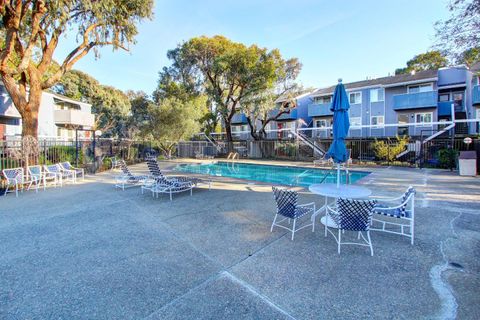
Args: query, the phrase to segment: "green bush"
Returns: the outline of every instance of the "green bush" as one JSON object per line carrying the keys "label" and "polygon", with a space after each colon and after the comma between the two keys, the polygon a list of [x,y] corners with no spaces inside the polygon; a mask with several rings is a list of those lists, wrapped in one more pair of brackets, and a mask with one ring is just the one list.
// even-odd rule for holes
{"label": "green bush", "polygon": [[443,148],[445,149],[440,149],[437,154],[438,160],[441,167],[444,168],[452,170],[456,167],[456,161],[458,154],[459,153],[455,150],[450,148]]}
{"label": "green bush", "polygon": [[288,143],[284,143],[277,145],[277,146],[275,150],[277,155],[279,156],[283,156],[292,157],[296,156],[297,152],[297,145],[294,143],[290,143],[286,142]]}
{"label": "green bush", "polygon": [[396,138],[396,142],[392,142],[389,137],[387,141],[378,141],[376,138],[373,144],[373,148],[377,159],[389,161],[390,162],[396,160],[397,155],[405,151],[409,140],[406,136],[400,138],[397,134]]}
{"label": "green bush", "polygon": [[[49,164],[63,162],[68,161],[75,166],[76,160],[76,148],[72,146],[52,146],[48,147],[46,153],[41,151],[39,159],[40,163],[45,164]],[[82,165],[84,159],[82,150],[79,150],[78,155],[79,159],[78,160],[79,165]]]}

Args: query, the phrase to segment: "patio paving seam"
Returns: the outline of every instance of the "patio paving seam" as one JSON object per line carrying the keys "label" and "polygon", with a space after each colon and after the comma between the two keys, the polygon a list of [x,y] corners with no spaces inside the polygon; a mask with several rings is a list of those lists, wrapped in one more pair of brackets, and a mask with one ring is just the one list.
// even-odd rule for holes
{"label": "patio paving seam", "polygon": [[297,319],[276,304],[266,296],[258,292],[255,287],[235,276],[229,272],[225,271],[221,273],[223,274],[231,280],[235,282],[240,285],[246,289],[251,293],[269,305],[289,318],[294,320]]}
{"label": "patio paving seam", "polygon": [[[223,274],[227,275],[229,279],[234,281],[239,284],[260,299],[278,311],[290,318],[295,320],[295,318],[276,304],[266,296],[260,293],[251,285],[230,273],[229,270],[253,256],[269,247],[286,236],[289,232],[284,232],[281,236],[258,249],[244,258],[229,266],[225,266],[221,263],[208,255],[198,248],[190,241],[181,236],[165,223],[166,220],[160,220],[160,223],[166,227],[175,237],[187,244],[195,251],[199,253],[213,263],[219,265],[223,268],[198,285],[192,288],[183,294],[177,297],[161,307],[151,314],[144,318],[145,319],[159,311],[174,303],[198,288],[203,286],[214,280],[219,278]],[[142,208],[129,197],[129,200],[144,213],[149,213],[148,211]],[[258,221],[251,221],[259,224]]]}

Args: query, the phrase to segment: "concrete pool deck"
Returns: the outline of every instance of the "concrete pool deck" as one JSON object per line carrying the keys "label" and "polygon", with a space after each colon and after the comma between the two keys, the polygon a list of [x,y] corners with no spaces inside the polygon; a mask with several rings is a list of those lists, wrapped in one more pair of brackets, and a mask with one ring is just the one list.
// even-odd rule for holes
{"label": "concrete pool deck", "polygon": [[[23,193],[17,198],[12,194],[0,198],[0,319],[252,319],[357,319],[361,318],[434,319],[480,319],[480,246],[480,178],[459,177],[447,170],[393,168],[366,168],[373,173],[357,183],[371,187],[374,197],[396,196],[409,185],[416,187],[416,238],[413,247],[406,238],[372,231],[375,256],[371,257],[366,247],[342,246],[342,255],[337,254],[335,241],[330,236],[325,238],[320,224],[315,233],[305,229],[296,234],[293,242],[283,229],[269,230],[275,209],[270,185],[214,176],[211,192],[207,188],[195,189],[191,198],[188,193],[175,195],[171,203],[166,195],[154,200],[149,194],[141,195],[138,186],[125,191],[115,190],[111,172],[88,176],[85,182],[45,191]],[[300,200],[322,203],[322,199],[301,188]],[[135,172],[146,173],[146,166],[142,164],[131,167]],[[167,169],[176,164],[166,161],[163,165]]]}

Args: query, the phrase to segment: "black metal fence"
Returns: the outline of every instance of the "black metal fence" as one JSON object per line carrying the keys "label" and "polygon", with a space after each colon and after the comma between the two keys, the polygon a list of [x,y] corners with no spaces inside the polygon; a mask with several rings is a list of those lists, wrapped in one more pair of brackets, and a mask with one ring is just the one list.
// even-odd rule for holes
{"label": "black metal fence", "polygon": [[0,170],[10,168],[21,167],[25,166],[25,160],[30,164],[38,164],[43,165],[69,161],[72,165],[85,168],[90,172],[95,172],[110,168],[111,165],[110,158],[115,156],[128,162],[133,163],[141,161],[147,154],[157,153],[159,152],[145,143],[123,140],[101,139],[94,140],[69,141],[47,140],[39,140],[35,147],[37,150],[27,150],[21,140],[4,141],[0,141]]}
{"label": "black metal fence", "polygon": [[[399,141],[395,139],[346,139],[346,145],[354,162],[364,164],[372,164],[425,167],[446,167],[445,159],[441,156],[442,150],[454,150],[457,154],[461,151],[472,150],[477,151],[477,157],[480,161],[480,141],[478,137],[474,137],[470,145],[465,144],[462,138],[438,138],[423,142],[416,139],[410,139],[403,146],[399,146]],[[229,150],[226,142],[217,142],[217,146],[205,141],[183,142],[178,145],[177,157],[193,157],[200,158],[204,156],[224,157],[228,154],[228,150],[238,152],[240,157],[255,159],[263,159],[301,161],[310,161],[321,157],[320,153],[315,153],[312,147],[297,139],[284,140],[242,141],[231,142],[232,146]],[[333,141],[330,139],[317,139],[311,141],[320,149],[327,151]]]}

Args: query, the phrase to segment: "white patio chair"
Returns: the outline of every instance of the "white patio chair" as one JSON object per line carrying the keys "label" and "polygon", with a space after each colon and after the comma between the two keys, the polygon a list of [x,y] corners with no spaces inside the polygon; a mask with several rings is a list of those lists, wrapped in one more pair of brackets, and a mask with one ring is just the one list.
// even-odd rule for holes
{"label": "white patio chair", "polygon": [[28,166],[29,176],[34,177],[36,178],[39,184],[43,184],[43,188],[45,191],[47,184],[47,182],[52,181],[55,187],[57,186],[57,176],[56,174],[52,174],[45,171],[42,171],[42,166],[38,165],[33,165],[35,166]]}
{"label": "white patio chair", "polygon": [[[297,220],[307,215],[311,215],[315,213],[315,203],[309,203],[301,205],[298,204],[298,194],[296,191],[283,189],[275,187],[272,188],[277,207],[277,211],[271,226],[271,232],[273,232],[273,227],[276,226],[288,230],[292,233],[291,240],[294,240],[294,233],[306,227],[312,226],[312,232],[314,232],[315,222],[314,220],[309,224],[304,225],[299,228],[296,228],[297,224]],[[293,224],[292,228],[280,223],[287,220],[288,220],[289,225],[291,220],[293,220]],[[279,221],[276,220],[279,215],[285,217]]]}
{"label": "white patio chair", "polygon": [[10,187],[15,187],[15,193],[17,198],[18,196],[18,192],[22,187],[23,173],[23,169],[21,168],[15,168],[11,169],[4,169],[2,170],[2,174],[6,180],[6,187],[4,195],[6,196],[8,192],[12,192],[13,191],[9,191]]}
{"label": "white patio chair", "polygon": [[13,168],[11,169],[2,169],[2,173],[5,178],[7,183],[6,188],[4,195],[12,191],[9,191],[10,187],[15,187],[15,193],[18,198],[18,191],[24,191],[24,186],[28,184],[27,190],[29,190],[33,184],[37,193],[38,192],[39,180],[34,176],[29,177],[25,176],[23,168]]}
{"label": "white patio chair", "polygon": [[[326,215],[320,220],[325,226],[325,236],[327,236],[327,232],[330,232],[336,241],[338,248],[338,254],[340,254],[341,249],[341,245],[354,245],[367,246],[370,248],[371,256],[373,256],[373,248],[369,230],[372,222],[373,209],[377,202],[374,200],[361,200],[345,199],[339,198],[336,202],[336,208],[327,207]],[[358,238],[362,242],[342,242],[342,235],[346,231],[351,231],[358,232]],[[328,228],[334,228],[338,230],[337,235]],[[366,238],[362,233],[366,232]]]}
{"label": "white patio chair", "polygon": [[83,181],[85,177],[85,172],[83,168],[78,168],[74,167],[67,161],[68,162],[64,162],[60,163],[61,168],[65,171],[68,172],[73,172],[74,174],[74,178],[75,182],[77,181],[77,177],[79,176],[83,177],[82,178]]}
{"label": "white patio chair", "polygon": [[[414,220],[415,216],[414,209],[414,199],[416,191],[411,185],[402,196],[396,198],[384,199],[377,199],[378,205],[374,208],[373,212],[377,214],[377,218],[373,218],[373,225],[371,230],[395,234],[401,235],[410,238],[412,246],[414,243]],[[373,228],[377,224],[381,224],[381,228]]]}
{"label": "white patio chair", "polygon": [[[64,177],[67,177],[61,170],[59,165],[55,164],[51,165],[44,165],[44,169],[45,173],[49,176],[55,176],[56,181],[62,188],[63,184]],[[70,176],[73,177],[73,175]]]}
{"label": "white patio chair", "polygon": [[56,165],[59,169],[59,171],[62,175],[62,181],[66,183],[69,182],[76,183],[76,172],[75,170],[65,169],[61,163],[57,163]]}

